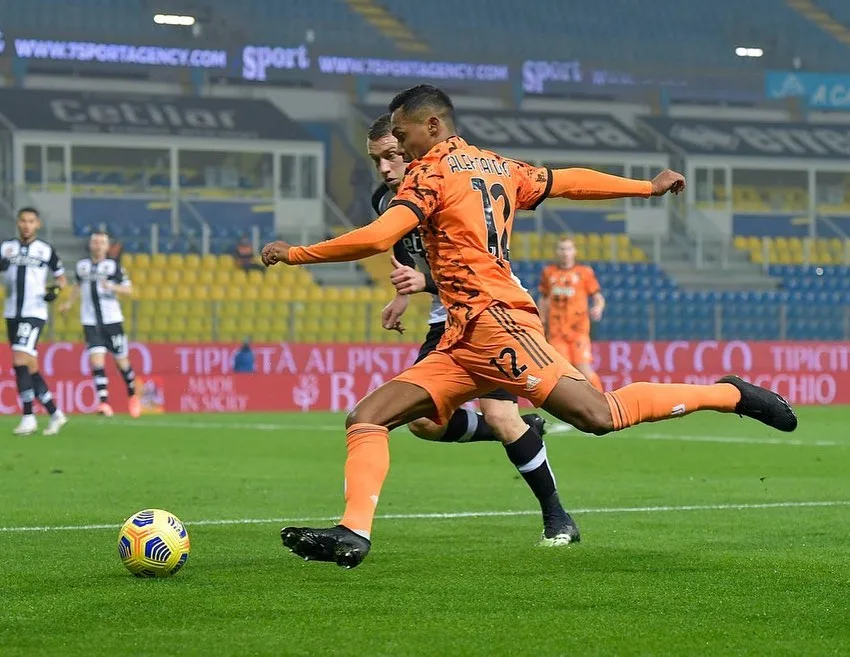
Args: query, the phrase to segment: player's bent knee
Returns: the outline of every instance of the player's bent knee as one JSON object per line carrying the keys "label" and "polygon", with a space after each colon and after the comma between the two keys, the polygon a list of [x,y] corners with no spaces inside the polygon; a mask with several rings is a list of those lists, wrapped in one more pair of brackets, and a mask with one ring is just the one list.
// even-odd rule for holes
{"label": "player's bent knee", "polygon": [[513,441],[527,431],[528,427],[519,414],[517,404],[509,401],[504,401],[482,400],[481,410],[485,420],[498,440],[504,443]]}
{"label": "player's bent knee", "polygon": [[440,440],[445,432],[445,427],[425,418],[420,418],[407,424],[409,430],[417,437],[425,440],[436,441]]}
{"label": "player's bent knee", "polygon": [[607,434],[614,430],[613,419],[609,408],[603,399],[602,404],[594,404],[584,409],[581,413],[574,425],[581,431],[599,436]]}
{"label": "player's bent knee", "polygon": [[370,413],[368,408],[363,408],[358,405],[346,416],[345,426],[347,430],[355,424],[377,424],[376,420],[377,416],[374,414]]}

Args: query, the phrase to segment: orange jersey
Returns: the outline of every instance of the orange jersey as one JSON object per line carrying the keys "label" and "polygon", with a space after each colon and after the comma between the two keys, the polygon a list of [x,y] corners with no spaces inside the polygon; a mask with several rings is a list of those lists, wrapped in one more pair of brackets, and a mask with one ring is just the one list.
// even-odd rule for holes
{"label": "orange jersey", "polygon": [[589,298],[600,292],[600,287],[592,268],[585,265],[576,265],[569,269],[564,269],[554,264],[550,264],[542,271],[539,287],[540,294],[549,300],[548,333],[550,337],[571,338],[585,336],[590,334]]}
{"label": "orange jersey", "polygon": [[432,148],[423,158],[411,164],[391,207],[406,206],[417,215],[428,258],[441,301],[448,311],[447,328],[440,348],[448,348],[462,338],[468,322],[494,303],[507,307],[537,312],[533,299],[512,277],[509,259],[509,243],[516,209],[534,209],[546,197],[552,185],[550,170],[509,159],[469,144],[459,137],[452,137]]}

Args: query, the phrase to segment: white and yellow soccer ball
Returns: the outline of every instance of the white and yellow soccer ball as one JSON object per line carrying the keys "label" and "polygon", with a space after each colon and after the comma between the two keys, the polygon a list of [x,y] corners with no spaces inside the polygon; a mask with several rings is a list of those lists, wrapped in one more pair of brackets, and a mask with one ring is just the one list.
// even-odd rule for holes
{"label": "white and yellow soccer ball", "polygon": [[167,577],[176,574],[186,563],[190,550],[189,536],[183,523],[174,515],[167,511],[156,509],[147,509],[134,514],[122,526],[119,534],[118,551],[123,564],[136,577]]}

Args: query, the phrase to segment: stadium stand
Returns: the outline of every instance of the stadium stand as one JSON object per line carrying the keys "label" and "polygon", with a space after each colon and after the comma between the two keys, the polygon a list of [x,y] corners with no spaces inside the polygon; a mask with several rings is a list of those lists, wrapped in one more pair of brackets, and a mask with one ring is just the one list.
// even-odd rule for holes
{"label": "stadium stand", "polygon": [[[491,51],[494,43],[509,43],[526,57],[561,60],[573,57],[615,63],[668,63],[671,51],[676,53],[677,65],[707,68],[742,68],[754,64],[734,55],[734,48],[743,42],[769,44],[770,54],[786,65],[795,56],[801,57],[808,67],[840,71],[848,57],[848,47],[832,34],[837,27],[850,25],[847,6],[840,0],[820,0],[815,4],[831,17],[825,21],[809,20],[787,3],[774,0],[747,0],[725,6],[721,13],[710,3],[685,2],[661,21],[657,21],[657,4],[647,0],[603,0],[581,7],[581,18],[577,21],[574,4],[529,0],[519,13],[511,0],[437,0],[433,3],[325,0],[322,4],[305,0],[246,0],[237,5],[223,0],[207,0],[209,24],[226,26],[226,32],[250,34],[257,43],[295,45],[303,43],[308,32],[313,35],[311,47],[341,54],[380,53],[391,56],[409,54],[411,41],[421,41],[421,49],[440,53],[444,57],[479,57]],[[7,0],[0,5],[0,17],[7,32],[29,35],[77,35],[109,41],[169,38],[151,22],[144,4],[114,0],[72,0],[61,14],[50,0],[32,0],[17,4]],[[469,30],[468,26],[478,23],[484,14],[489,22],[487,30]],[[397,38],[406,31],[418,38]],[[600,55],[599,42],[606,43],[604,55]]]}
{"label": "stadium stand", "polygon": [[[449,0],[438,0],[432,3],[382,2],[383,6],[400,16],[407,25],[415,25],[436,52],[460,52],[471,57],[491,49],[493,43],[510,43],[528,58],[549,58],[559,60],[573,57],[595,61],[659,63],[669,61],[670,53],[675,52],[678,66],[732,68],[752,66],[752,62],[735,56],[734,48],[743,42],[769,44],[773,54],[782,56],[787,63],[795,54],[812,67],[840,70],[846,65],[847,47],[783,2],[771,0],[749,0],[727,5],[721,13],[711,3],[683,2],[662,21],[657,20],[658,5],[650,0],[606,0],[581,5],[580,19],[571,3],[552,3],[540,0],[524,3],[522,12],[509,0],[470,0],[460,3]],[[483,31],[469,30],[468,26],[476,23],[482,15],[488,16],[488,29]],[[847,9],[839,0],[833,0],[829,7],[846,19]],[[604,42],[606,46],[602,56],[598,44]]]}
{"label": "stadium stand", "polygon": [[[200,342],[214,340],[238,341],[248,337],[255,341],[291,340],[313,342],[347,341],[402,342],[411,337],[383,330],[380,325],[380,310],[393,295],[386,287],[353,287],[319,286],[306,268],[273,268],[266,271],[240,271],[230,255],[141,254],[127,254],[121,259],[136,287],[133,304],[127,308],[125,324],[131,336],[139,341],[173,341]],[[65,316],[56,313],[52,318],[55,339],[79,340],[80,332],[78,309],[74,308]],[[405,318],[409,327],[421,327],[427,320],[427,304],[413,304]]]}

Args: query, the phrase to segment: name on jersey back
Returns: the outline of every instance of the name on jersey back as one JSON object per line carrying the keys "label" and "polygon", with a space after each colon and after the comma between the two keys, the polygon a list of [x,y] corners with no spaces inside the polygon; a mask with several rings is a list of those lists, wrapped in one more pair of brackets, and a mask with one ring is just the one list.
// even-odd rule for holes
{"label": "name on jersey back", "polygon": [[510,177],[511,174],[508,162],[494,158],[484,157],[470,157],[469,155],[461,153],[462,154],[451,155],[446,158],[451,173],[455,173],[465,171],[478,171],[482,173]]}

